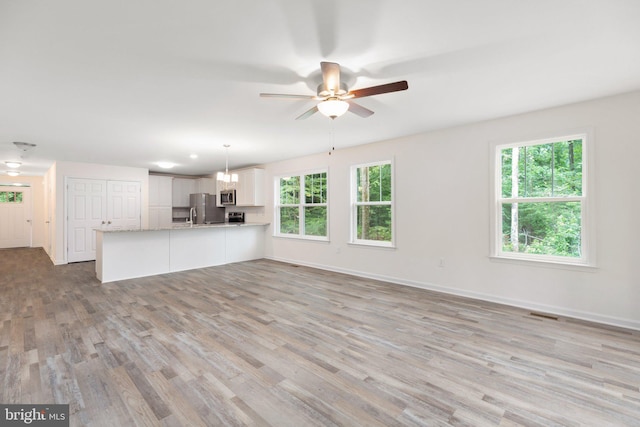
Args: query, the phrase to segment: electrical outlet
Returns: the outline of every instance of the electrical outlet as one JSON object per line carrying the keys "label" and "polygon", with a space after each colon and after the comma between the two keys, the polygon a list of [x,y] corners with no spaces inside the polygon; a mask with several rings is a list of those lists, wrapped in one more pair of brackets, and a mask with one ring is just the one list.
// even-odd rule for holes
{"label": "electrical outlet", "polygon": [[440,268],[444,268],[445,266],[445,262],[444,258],[440,258],[438,263],[438,267]]}

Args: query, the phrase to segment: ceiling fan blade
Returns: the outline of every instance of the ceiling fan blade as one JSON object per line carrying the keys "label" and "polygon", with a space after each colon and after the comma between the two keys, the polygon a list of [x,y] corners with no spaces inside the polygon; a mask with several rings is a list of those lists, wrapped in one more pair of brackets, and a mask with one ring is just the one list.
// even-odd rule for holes
{"label": "ceiling fan blade", "polygon": [[280,98],[301,99],[309,100],[310,99],[316,99],[316,96],[312,95],[306,95],[286,94],[282,94],[264,93],[260,93],[259,96],[261,97]]}
{"label": "ceiling fan blade", "polygon": [[374,111],[368,109],[350,100],[346,100],[349,104],[349,111],[363,118],[366,118],[374,114]]}
{"label": "ceiling fan blade", "polygon": [[337,94],[340,89],[340,68],[339,64],[330,62],[321,62],[321,67],[323,79],[324,89],[331,94]]}
{"label": "ceiling fan blade", "polygon": [[352,98],[358,98],[381,94],[392,92],[400,91],[408,89],[408,85],[407,81],[399,81],[393,83],[385,84],[377,86],[350,91],[348,95]]}
{"label": "ceiling fan blade", "polygon": [[309,117],[315,113],[319,111],[318,110],[317,106],[315,106],[313,107],[302,114],[295,119],[297,120],[301,120],[305,119]]}

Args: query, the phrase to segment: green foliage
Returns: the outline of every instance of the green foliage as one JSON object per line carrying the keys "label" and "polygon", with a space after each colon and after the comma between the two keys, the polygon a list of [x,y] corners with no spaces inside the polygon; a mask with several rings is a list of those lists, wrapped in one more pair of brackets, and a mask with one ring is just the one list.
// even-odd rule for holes
{"label": "green foliage", "polygon": [[326,172],[307,175],[305,175],[305,203],[310,204],[327,203],[327,176]]}
{"label": "green foliage", "polygon": [[512,170],[514,148],[503,149],[501,157],[502,166],[502,197],[506,198],[513,197],[547,197],[578,196],[582,195],[582,140],[571,140],[545,144],[518,147],[518,162],[517,166],[518,172],[518,194],[513,194]]}
{"label": "green foliage", "polygon": [[[558,256],[581,257],[581,202],[527,203],[517,203],[518,223],[518,252]],[[511,238],[512,204],[503,204],[503,251],[515,252]]]}
{"label": "green foliage", "polygon": [[15,192],[0,191],[0,203],[22,203],[23,199],[23,194],[21,191]]}
{"label": "green foliage", "polygon": [[304,234],[311,236],[327,236],[327,210],[326,206],[318,206],[314,207],[304,207],[304,213],[305,224],[304,227]]}
{"label": "green foliage", "polygon": [[358,181],[357,198],[357,202],[370,202],[391,201],[391,163],[384,164],[366,167],[357,168],[357,183]]}
{"label": "green foliage", "polygon": [[358,238],[364,240],[391,241],[392,237],[391,228],[391,205],[359,205],[357,212],[358,219],[357,224],[357,234]]}
{"label": "green foliage", "polygon": [[358,185],[357,190],[357,201],[361,203],[385,203],[383,204],[369,204],[359,205],[357,209],[357,228],[356,232],[359,239],[365,240],[388,241],[392,241],[392,220],[391,207],[390,203],[392,199],[391,163],[358,168],[356,177]]}
{"label": "green foliage", "polygon": [[[581,203],[577,201],[539,201],[527,202],[528,198],[582,196],[582,140],[572,140],[552,143],[504,149],[501,154],[502,186],[502,198],[518,198],[522,200],[515,204],[505,203],[502,208],[503,240],[503,250],[546,255],[576,257],[581,257]],[[512,223],[518,227],[517,247],[511,236]],[[513,180],[514,167],[517,167],[517,182]],[[515,152],[519,161],[514,165]],[[517,183],[517,194],[514,188]]]}
{"label": "green foliage", "polygon": [[299,211],[298,207],[280,207],[280,234],[299,234]]}
{"label": "green foliage", "polygon": [[280,204],[285,205],[298,204],[300,200],[300,176],[292,176],[294,177],[280,178]]}
{"label": "green foliage", "polygon": [[[280,234],[286,234],[316,236],[327,236],[327,209],[326,205],[328,193],[327,186],[327,172],[318,173],[284,178],[280,178]],[[303,221],[304,229],[300,229],[301,221]],[[305,198],[301,201],[301,191]]]}

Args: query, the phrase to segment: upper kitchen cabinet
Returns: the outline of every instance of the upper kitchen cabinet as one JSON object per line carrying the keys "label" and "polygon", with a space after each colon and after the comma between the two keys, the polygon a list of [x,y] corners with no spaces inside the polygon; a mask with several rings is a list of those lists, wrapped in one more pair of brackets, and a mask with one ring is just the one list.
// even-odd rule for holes
{"label": "upper kitchen cabinet", "polygon": [[172,207],[172,191],[173,177],[166,176],[149,175],[149,206],[168,207]]}
{"label": "upper kitchen cabinet", "polygon": [[236,189],[236,206],[265,206],[264,175],[264,169],[251,168],[247,169],[233,171],[238,174],[238,181]]}
{"label": "upper kitchen cabinet", "polygon": [[163,176],[149,175],[149,219],[148,223],[150,228],[157,228],[170,226],[172,222],[172,209],[173,177],[167,176]]}
{"label": "upper kitchen cabinet", "polygon": [[191,193],[196,193],[196,180],[188,178],[174,178],[172,187],[173,205],[175,207],[189,207],[190,203],[189,197]]}
{"label": "upper kitchen cabinet", "polygon": [[198,178],[195,185],[196,189],[195,193],[216,194],[216,181],[212,178]]}

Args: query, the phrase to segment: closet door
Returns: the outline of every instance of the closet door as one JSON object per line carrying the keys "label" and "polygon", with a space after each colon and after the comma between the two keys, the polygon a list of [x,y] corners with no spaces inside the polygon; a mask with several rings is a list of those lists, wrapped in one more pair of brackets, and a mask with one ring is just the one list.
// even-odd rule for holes
{"label": "closet door", "polygon": [[141,224],[141,191],[139,182],[111,181],[107,181],[107,229],[139,229]]}
{"label": "closet door", "polygon": [[95,229],[102,227],[106,217],[106,208],[107,192],[106,181],[102,180],[69,178],[67,182],[67,262],[75,262],[95,260],[96,252],[96,236]]}
{"label": "closet door", "polygon": [[68,178],[67,183],[67,262],[91,261],[96,259],[96,229],[100,228],[105,230],[130,229],[139,229],[141,224],[141,205],[140,182],[113,181],[89,179]]}

